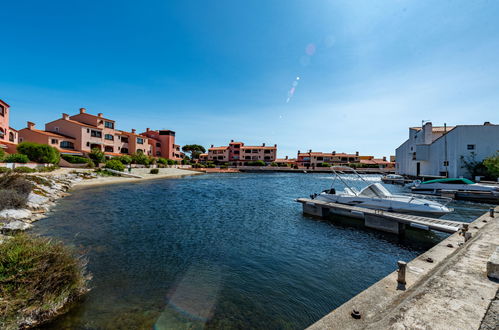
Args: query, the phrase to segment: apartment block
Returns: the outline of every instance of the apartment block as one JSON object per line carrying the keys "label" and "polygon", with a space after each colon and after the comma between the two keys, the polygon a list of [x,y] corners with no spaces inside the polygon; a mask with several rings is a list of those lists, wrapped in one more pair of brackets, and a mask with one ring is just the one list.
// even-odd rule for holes
{"label": "apartment block", "polygon": [[75,145],[76,141],[75,138],[57,133],[41,130],[35,129],[35,123],[31,122],[27,122],[27,128],[21,129],[19,132],[19,142],[23,142],[27,141],[36,143],[45,144],[57,148],[60,152],[64,153],[73,154],[82,154],[75,149]]}
{"label": "apartment block", "polygon": [[362,156],[359,155],[359,151],[354,154],[338,153],[334,151],[330,153],[316,152],[310,151],[303,153],[299,151],[297,157],[296,162],[298,166],[310,167],[318,166],[319,164],[326,163],[333,165],[339,165],[353,163],[359,163]]}
{"label": "apartment block", "polygon": [[208,149],[208,153],[206,157],[207,161],[224,162],[228,162],[234,165],[242,165],[249,161],[256,161],[260,160],[269,163],[275,161],[277,154],[277,145],[271,146],[266,146],[264,142],[261,146],[247,146],[242,142],[236,142],[232,139],[228,146],[214,147],[213,145]]}
{"label": "apartment block", "polygon": [[181,160],[183,155],[180,149],[180,145],[175,144],[175,132],[170,130],[152,130],[148,127],[145,132],[140,134],[149,138],[149,142],[152,147],[152,155],[156,157],[160,157],[175,160]]}
{"label": "apartment block", "polygon": [[18,131],[9,126],[10,106],[4,101],[0,100],[0,147],[4,150],[9,153],[16,153],[16,146],[18,143]]}

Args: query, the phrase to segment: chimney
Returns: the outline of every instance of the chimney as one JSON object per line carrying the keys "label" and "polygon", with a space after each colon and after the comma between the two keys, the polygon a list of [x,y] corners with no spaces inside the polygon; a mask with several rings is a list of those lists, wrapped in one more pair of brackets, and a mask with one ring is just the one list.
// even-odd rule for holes
{"label": "chimney", "polygon": [[285,159],[288,160],[288,156],[286,154]]}
{"label": "chimney", "polygon": [[298,154],[302,153],[300,152],[302,151],[298,150]]}
{"label": "chimney", "polygon": [[62,119],[67,120],[69,120],[69,115],[65,113],[62,114]]}
{"label": "chimney", "polygon": [[214,146],[215,145],[211,144],[211,148],[214,148]]}
{"label": "chimney", "polygon": [[103,117],[103,113],[98,113],[98,117]]}
{"label": "chimney", "polygon": [[483,125],[486,126],[491,126],[492,125],[491,122],[487,121],[486,122],[485,121]]}
{"label": "chimney", "polygon": [[150,128],[146,128],[146,132],[149,132],[150,130]]}
{"label": "chimney", "polygon": [[136,129],[132,129],[131,131],[134,135],[136,133]]}
{"label": "chimney", "polygon": [[355,154],[357,156],[359,156],[359,152],[357,150]]}
{"label": "chimney", "polygon": [[277,148],[277,144],[274,144],[274,147]]}
{"label": "chimney", "polygon": [[334,151],[333,150],[332,155],[336,155],[336,151]]}
{"label": "chimney", "polygon": [[383,161],[386,161],[387,159],[385,155],[383,158]]}
{"label": "chimney", "polygon": [[86,109],[85,108],[81,108],[79,109],[80,113],[81,114],[82,114],[86,113]]}
{"label": "chimney", "polygon": [[231,139],[230,143],[231,141],[231,143],[235,141],[232,139]]}
{"label": "chimney", "polygon": [[433,139],[432,124],[432,122],[428,122],[424,124],[423,129],[423,143],[426,144],[431,144]]}
{"label": "chimney", "polygon": [[29,130],[33,130],[35,127],[35,123],[28,121],[27,123],[27,127]]}
{"label": "chimney", "polygon": [[262,146],[265,147],[265,143],[262,143]]}

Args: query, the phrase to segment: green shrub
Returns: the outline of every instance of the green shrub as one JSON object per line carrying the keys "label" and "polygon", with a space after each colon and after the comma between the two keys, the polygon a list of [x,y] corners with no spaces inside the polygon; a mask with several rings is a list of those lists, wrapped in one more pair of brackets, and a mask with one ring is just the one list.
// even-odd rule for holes
{"label": "green shrub", "polygon": [[59,166],[55,165],[49,165],[51,166],[42,167],[37,169],[38,172],[51,172],[56,170],[60,168]]}
{"label": "green shrub", "polygon": [[247,166],[266,166],[266,163],[264,161],[260,160],[255,160],[257,161],[251,161],[246,163]]}
{"label": "green shrub", "polygon": [[8,173],[12,171],[10,168],[2,167],[0,167],[0,174],[4,173]]}
{"label": "green shrub", "polygon": [[47,163],[58,164],[60,159],[60,155],[59,151],[55,148],[45,144],[41,144],[29,142],[21,142],[17,147],[18,153],[26,155],[31,161],[39,163]]}
{"label": "green shrub", "polygon": [[131,164],[132,162],[132,157],[131,157],[127,155],[121,155],[123,156],[116,157],[113,159],[119,160],[122,164],[127,165]]}
{"label": "green shrub", "polygon": [[178,165],[178,161],[170,159],[167,159],[168,166],[169,165]]}
{"label": "green shrub", "polygon": [[12,155],[8,155],[4,160],[5,162],[10,163],[28,163],[29,161],[29,157],[23,154],[10,154]]}
{"label": "green shrub", "polygon": [[168,165],[168,159],[159,157],[157,160],[157,164]]}
{"label": "green shrub", "polygon": [[228,167],[228,165],[224,165],[226,164],[222,165],[221,164],[220,169],[227,169]]}
{"label": "green shrub", "polygon": [[214,164],[207,164],[207,166],[206,164],[207,168],[214,168],[217,166]]}
{"label": "green shrub", "polygon": [[483,164],[487,170],[487,171],[489,175],[492,179],[497,179],[499,176],[499,152],[495,155],[487,158],[483,161]]}
{"label": "green shrub", "polygon": [[37,171],[38,170],[25,166],[19,166],[21,167],[17,167],[12,170],[16,173],[33,173]]}
{"label": "green shrub", "polygon": [[65,154],[61,155],[61,157],[68,162],[72,164],[84,164],[88,163],[89,159],[89,158],[84,157],[75,155],[68,155]]}
{"label": "green shrub", "polygon": [[132,163],[137,164],[145,165],[149,165],[149,157],[143,153],[141,152],[136,153],[132,154],[131,159],[132,157]]}
{"label": "green shrub", "polygon": [[316,166],[321,167],[331,167],[331,164],[323,162],[324,163],[320,163]]}
{"label": "green shrub", "polygon": [[275,167],[279,166],[276,162],[272,162],[270,165],[270,166]]}
{"label": "green shrub", "polygon": [[95,166],[99,166],[99,164],[105,161],[105,155],[101,150],[97,148],[93,148],[89,154],[88,155],[95,165]]}
{"label": "green shrub", "polygon": [[4,160],[3,159],[5,158],[5,152],[4,150],[0,148],[0,162]]}
{"label": "green shrub", "polygon": [[118,160],[117,159],[113,159],[108,161],[105,163],[105,168],[112,169],[112,170],[121,171],[121,172],[125,170],[125,166]]}
{"label": "green shrub", "polygon": [[158,168],[154,168],[150,170],[150,174],[159,174],[159,169]]}
{"label": "green shrub", "polygon": [[21,234],[0,244],[0,298],[0,329],[19,329],[28,327],[26,319],[36,324],[45,321],[58,312],[62,306],[75,300],[88,291],[87,284],[90,277],[85,271],[86,261],[75,254],[74,250],[67,248],[61,243],[52,241],[47,238],[33,237]]}
{"label": "green shrub", "polygon": [[186,158],[185,157],[182,161],[182,165],[187,165],[191,164],[191,163],[190,159]]}

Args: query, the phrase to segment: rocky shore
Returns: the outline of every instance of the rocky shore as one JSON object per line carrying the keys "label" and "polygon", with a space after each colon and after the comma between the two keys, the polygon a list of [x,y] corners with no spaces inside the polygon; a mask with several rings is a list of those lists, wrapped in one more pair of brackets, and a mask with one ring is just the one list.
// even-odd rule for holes
{"label": "rocky shore", "polygon": [[72,172],[68,173],[49,175],[27,175],[24,177],[34,185],[32,191],[29,195],[26,207],[22,209],[5,209],[0,212],[0,241],[5,240],[7,235],[26,230],[32,227],[32,223],[43,218],[48,211],[53,207],[58,199],[68,195],[68,191],[76,184],[86,180],[97,179],[97,174],[90,172]]}

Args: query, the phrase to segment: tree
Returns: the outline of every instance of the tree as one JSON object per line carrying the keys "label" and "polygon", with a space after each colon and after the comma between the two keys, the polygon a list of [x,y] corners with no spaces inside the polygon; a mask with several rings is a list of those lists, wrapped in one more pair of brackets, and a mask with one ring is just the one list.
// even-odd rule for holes
{"label": "tree", "polygon": [[105,155],[101,150],[97,148],[93,148],[89,154],[88,156],[90,157],[96,166],[99,166],[99,164],[104,162],[105,160]]}
{"label": "tree", "polygon": [[461,156],[461,160],[463,164],[462,167],[466,169],[470,177],[473,179],[477,176],[481,176],[486,177],[487,175],[487,169],[483,163],[484,162],[478,161],[476,159],[476,155],[473,151],[468,157]]}
{"label": "tree", "polygon": [[493,178],[498,178],[499,176],[499,153],[496,153],[496,155],[486,158],[483,162],[483,164],[486,168],[489,175]]}
{"label": "tree", "polygon": [[206,152],[206,150],[203,146],[195,144],[191,144],[193,145],[186,145],[182,147],[182,151],[190,154],[190,158],[193,159],[198,159],[200,154]]}
{"label": "tree", "polygon": [[140,151],[131,155],[133,164],[149,165],[150,161],[149,157],[142,152]]}

